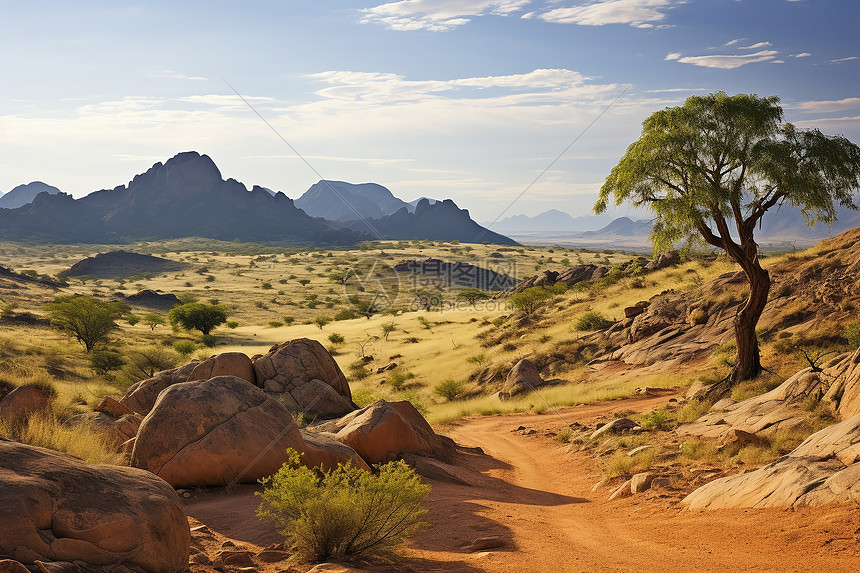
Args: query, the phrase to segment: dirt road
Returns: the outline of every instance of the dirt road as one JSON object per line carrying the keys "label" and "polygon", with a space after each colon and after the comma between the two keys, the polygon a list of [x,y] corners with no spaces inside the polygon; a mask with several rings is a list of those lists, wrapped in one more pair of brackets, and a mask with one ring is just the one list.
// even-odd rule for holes
{"label": "dirt road", "polygon": [[[591,489],[601,476],[592,458],[582,453],[571,454],[560,443],[544,436],[547,430],[557,430],[574,421],[582,422],[615,410],[648,410],[665,402],[669,398],[645,398],[563,409],[564,422],[554,414],[478,418],[465,421],[450,430],[450,435],[461,444],[481,447],[489,457],[475,456],[474,465],[483,474],[476,488],[434,483],[429,516],[436,526],[417,537],[410,552],[411,564],[416,570],[505,572],[532,571],[586,572],[617,571],[704,571],[711,572],[764,571],[860,571],[860,509],[854,506],[796,510],[737,510],[702,513],[682,511],[675,494],[655,492],[609,503],[610,488]],[[500,536],[507,542],[506,548],[475,553],[464,553],[461,546],[483,536]],[[521,425],[537,433],[511,432]]]}
{"label": "dirt road", "polygon": [[[402,562],[394,567],[369,567],[369,571],[486,573],[714,572],[854,572],[860,570],[860,506],[791,510],[740,510],[709,512],[685,512],[678,503],[683,493],[657,489],[630,498],[609,502],[610,488],[591,489],[602,476],[593,458],[582,452],[569,453],[568,448],[546,434],[574,422],[586,423],[617,410],[646,411],[666,403],[668,396],[624,400],[564,409],[559,414],[502,416],[468,419],[448,429],[448,434],[464,446],[480,446],[487,455],[469,454],[463,462],[472,470],[473,487],[432,481],[428,519],[433,525],[413,538]],[[228,494],[215,491],[196,494],[186,506],[189,514],[208,527],[194,534],[195,548],[212,556],[231,543],[257,550],[280,539],[271,527],[253,517],[259,501],[252,486],[239,487]],[[469,552],[463,547],[481,537],[500,536],[505,546],[485,551]],[[257,571],[269,572],[306,569],[259,563]],[[192,571],[216,571],[210,564],[193,565]],[[523,425],[528,431],[512,431]]]}

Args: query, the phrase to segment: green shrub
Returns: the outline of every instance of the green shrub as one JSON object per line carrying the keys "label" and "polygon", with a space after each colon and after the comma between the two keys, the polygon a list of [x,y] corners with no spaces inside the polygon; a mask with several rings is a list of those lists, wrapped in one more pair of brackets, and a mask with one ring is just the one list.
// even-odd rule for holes
{"label": "green shrub", "polygon": [[509,301],[515,309],[522,312],[527,315],[531,314],[546,303],[549,299],[553,297],[553,293],[541,287],[532,287],[521,292],[510,296]]}
{"label": "green shrub", "polygon": [[359,318],[360,315],[353,309],[343,309],[336,314],[334,318],[335,321],[349,320]]}
{"label": "green shrub", "polygon": [[201,337],[201,342],[207,347],[214,347],[217,339],[214,335],[208,334],[203,334]]}
{"label": "green shrub", "polygon": [[849,345],[852,349],[860,348],[860,321],[848,325],[845,329],[844,334],[848,341]]}
{"label": "green shrub", "polygon": [[105,375],[114,370],[118,370],[124,366],[125,361],[119,352],[113,349],[95,349],[90,356],[90,364],[94,371],[100,374]]}
{"label": "green shrub", "polygon": [[299,454],[290,448],[288,460],[276,474],[260,481],[265,489],[257,494],[263,499],[256,515],[271,522],[285,538],[285,543],[298,557],[317,562],[332,560],[354,560],[359,557],[392,556],[394,547],[423,526],[422,519],[427,512],[421,505],[431,490],[403,461],[392,462],[379,466],[376,474],[348,465],[340,465],[334,470],[311,469],[301,465]]}
{"label": "green shrub", "polygon": [[672,421],[667,410],[658,409],[660,410],[653,410],[643,415],[642,414],[640,425],[644,430],[665,430],[670,429],[672,425]]}
{"label": "green shrub", "polygon": [[332,320],[331,318],[323,316],[318,316],[313,320],[313,324],[315,324],[321,331],[325,325],[329,324]]}
{"label": "green shrub", "polygon": [[268,323],[268,327],[273,328],[279,328],[284,326],[284,323],[280,321],[269,321]]}
{"label": "green shrub", "polygon": [[332,333],[328,336],[328,340],[333,344],[342,344],[345,340],[344,336],[338,333]]}
{"label": "green shrub", "polygon": [[182,356],[186,357],[193,353],[197,348],[197,346],[194,342],[186,340],[181,341],[177,342],[173,345],[173,349]]}
{"label": "green shrub", "polygon": [[239,325],[239,323],[235,321],[228,321],[226,324],[227,328],[232,329],[234,329],[238,327]]}
{"label": "green shrub", "polygon": [[453,400],[464,391],[463,384],[451,378],[448,378],[438,384],[434,387],[434,391],[436,394],[449,400]]}
{"label": "green shrub", "polygon": [[415,378],[415,374],[408,372],[393,371],[389,373],[386,379],[386,383],[390,385],[393,389],[397,390],[401,390],[404,384],[409,380]]}
{"label": "green shrub", "polygon": [[361,380],[369,376],[371,373],[362,363],[358,363],[350,365],[349,370],[352,378],[357,380]]}
{"label": "green shrub", "polygon": [[574,323],[574,328],[579,331],[591,331],[600,330],[606,328],[613,323],[604,317],[600,312],[594,311],[588,311],[576,319]]}

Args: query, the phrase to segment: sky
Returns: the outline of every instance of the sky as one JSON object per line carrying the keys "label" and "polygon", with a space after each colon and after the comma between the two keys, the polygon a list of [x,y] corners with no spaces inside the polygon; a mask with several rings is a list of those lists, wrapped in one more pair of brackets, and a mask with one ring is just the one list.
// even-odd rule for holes
{"label": "sky", "polygon": [[129,183],[133,176],[185,150],[209,154],[225,177],[277,190],[295,199],[320,178],[383,184],[401,199],[450,198],[480,221],[556,208],[578,216],[589,214],[606,175],[640,133],[642,121],[655,111],[682,103],[687,97],[720,91],[780,96],[787,122],[860,141],[860,3],[855,0],[455,0],[223,2],[66,2],[0,1],[0,191],[38,179],[76,196]]}

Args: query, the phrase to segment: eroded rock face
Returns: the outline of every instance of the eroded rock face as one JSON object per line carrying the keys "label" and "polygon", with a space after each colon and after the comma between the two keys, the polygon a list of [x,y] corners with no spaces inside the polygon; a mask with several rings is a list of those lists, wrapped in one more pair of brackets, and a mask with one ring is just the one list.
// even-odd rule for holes
{"label": "eroded rock face", "polygon": [[754,471],[715,480],[696,490],[686,497],[683,502],[689,509],[713,509],[750,507],[759,508],[767,507],[816,506],[839,502],[860,502],[860,440],[860,413],[842,422],[828,427],[812,435],[787,456]]}
{"label": "eroded rock face", "polygon": [[175,384],[162,391],[151,411],[143,420],[135,442],[131,460],[133,466],[147,469],[176,487],[211,486],[227,485],[235,481],[252,483],[277,471],[286,459],[287,447],[302,452],[304,443],[290,413],[283,405],[249,382],[235,376],[223,376],[207,380]]}
{"label": "eroded rock face", "polygon": [[319,342],[303,338],[294,340],[275,346],[265,355],[256,359],[253,364],[256,375],[256,383],[269,394],[283,400],[288,409],[296,411],[306,412],[323,419],[339,417],[358,408],[352,401],[350,389],[345,376],[331,356]]}
{"label": "eroded rock face", "polygon": [[369,464],[384,463],[397,458],[400,454],[409,453],[426,455],[445,458],[454,446],[453,442],[436,434],[414,406],[409,401],[391,402],[379,401],[362,409],[322,425],[318,429],[333,433],[339,441],[351,447]]}
{"label": "eroded rock face", "polygon": [[186,382],[190,374],[197,367],[198,361],[194,361],[174,369],[158,372],[151,378],[140,381],[130,386],[125,395],[119,401],[136,412],[144,416],[149,413],[156,401],[161,391],[175,384]]}
{"label": "eroded rock face", "polygon": [[361,456],[350,447],[337,440],[336,436],[327,432],[319,432],[300,430],[304,442],[302,462],[309,467],[316,467],[321,466],[325,469],[333,469],[339,464],[351,463],[355,466],[369,471],[370,468]]}
{"label": "eroded rock face", "polygon": [[860,348],[852,354],[845,355],[835,359],[825,367],[822,374],[832,382],[824,398],[831,402],[835,407],[837,413],[843,417],[849,417],[860,413]]}
{"label": "eroded rock face", "polygon": [[89,465],[75,458],[49,450],[25,445],[0,438],[0,555],[7,555],[20,562],[31,564],[35,561],[81,561],[94,566],[120,564],[135,565],[148,572],[179,572],[188,569],[190,534],[186,516],[176,493],[167,483],[148,472],[134,468]]}

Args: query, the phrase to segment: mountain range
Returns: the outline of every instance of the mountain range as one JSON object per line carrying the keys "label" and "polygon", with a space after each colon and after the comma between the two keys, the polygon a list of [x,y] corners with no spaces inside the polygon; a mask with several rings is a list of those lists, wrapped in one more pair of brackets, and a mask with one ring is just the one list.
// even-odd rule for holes
{"label": "mountain range", "polygon": [[[424,198],[414,206],[397,198],[386,188],[372,183],[356,185],[344,182],[319,181],[295,202],[283,193],[257,186],[250,189],[234,179],[224,179],[214,162],[206,155],[191,151],[178,154],[164,163],[157,163],[125,185],[93,192],[79,199],[39,182],[17,187],[0,199],[15,207],[0,208],[0,240],[21,240],[62,243],[124,243],[136,240],[177,238],[194,236],[228,241],[235,240],[296,245],[353,245],[361,241],[385,238],[473,241],[478,240],[507,244],[518,244],[509,238],[487,230],[476,223],[450,200],[433,203]],[[310,215],[298,206],[299,201],[310,210]],[[322,212],[332,219],[312,215]]]}
{"label": "mountain range", "polygon": [[610,215],[593,215],[574,217],[567,213],[556,209],[551,209],[534,216],[528,216],[523,214],[511,216],[494,222],[482,222],[481,224],[498,232],[508,234],[524,235],[554,233],[571,233],[597,230],[613,221]]}
{"label": "mountain range", "polygon": [[56,194],[61,192],[58,188],[46,184],[40,181],[35,181],[28,184],[18,185],[7,193],[0,193],[0,208],[12,209],[17,208],[32,202],[35,197],[40,193],[45,192],[51,194]]}

